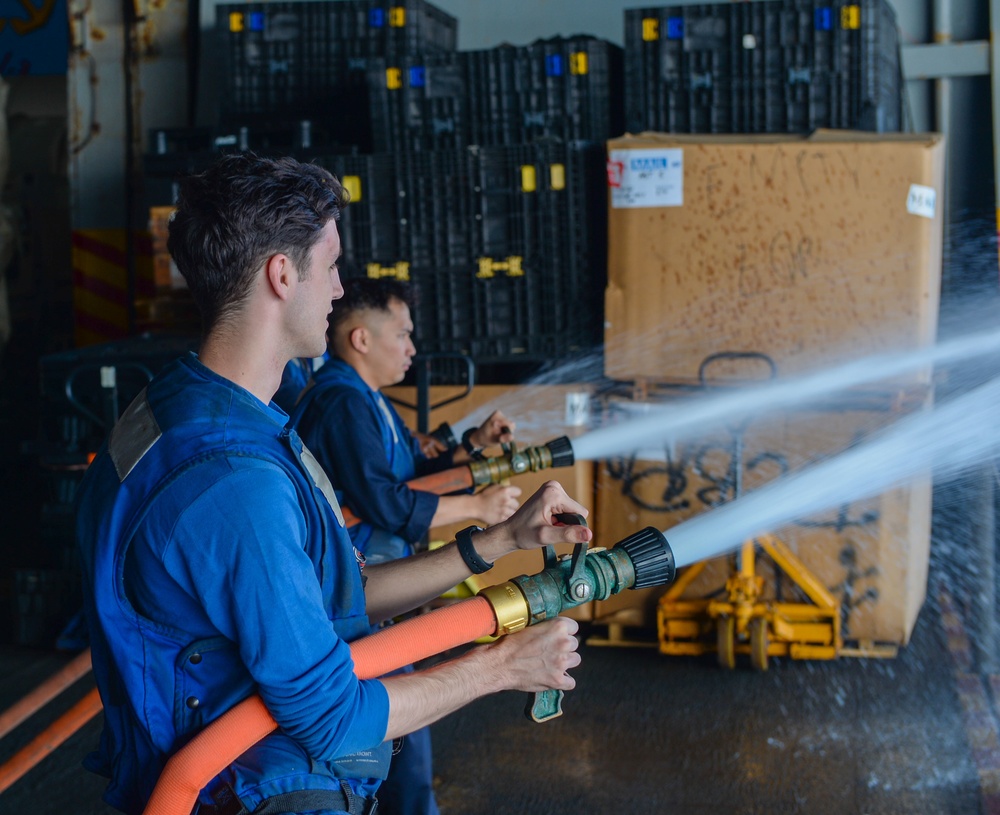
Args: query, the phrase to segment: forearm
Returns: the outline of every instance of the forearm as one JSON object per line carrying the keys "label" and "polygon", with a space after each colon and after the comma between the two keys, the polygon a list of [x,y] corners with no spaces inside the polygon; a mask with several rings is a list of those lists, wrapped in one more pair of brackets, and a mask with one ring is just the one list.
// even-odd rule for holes
{"label": "forearm", "polygon": [[453,523],[476,518],[475,514],[478,510],[478,502],[475,495],[440,496],[437,509],[432,518],[430,528],[443,526]]}
{"label": "forearm", "polygon": [[[380,622],[416,608],[465,580],[472,574],[455,545],[451,544],[432,551],[426,551],[410,557],[366,567],[366,608],[369,618],[374,622]],[[513,551],[516,545],[504,526],[497,525],[475,535],[473,541],[476,550],[485,561],[491,562]]]}
{"label": "forearm", "polygon": [[581,663],[575,635],[579,627],[575,621],[564,618],[556,618],[503,637],[490,644],[474,648],[459,658],[425,671],[388,677],[382,680],[389,698],[389,713],[386,738],[392,738],[430,724],[475,699],[503,690],[540,691],[550,689],[571,690],[576,683],[567,672]]}
{"label": "forearm", "polygon": [[471,652],[465,656],[415,673],[390,676],[382,679],[389,697],[390,710],[386,739],[396,738],[431,724],[477,699],[503,689],[494,671],[485,670],[476,652]]}

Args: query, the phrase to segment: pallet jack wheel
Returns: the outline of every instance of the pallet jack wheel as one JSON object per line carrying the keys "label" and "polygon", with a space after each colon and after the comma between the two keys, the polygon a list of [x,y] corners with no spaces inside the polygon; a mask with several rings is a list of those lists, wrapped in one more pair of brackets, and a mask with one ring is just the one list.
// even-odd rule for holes
{"label": "pallet jack wheel", "polygon": [[766,618],[759,617],[750,621],[750,654],[752,667],[757,670],[765,672],[768,668],[768,656],[769,636]]}
{"label": "pallet jack wheel", "polygon": [[722,616],[717,619],[717,657],[719,665],[724,668],[731,670],[735,668],[736,661],[735,656],[735,619],[730,616]]}

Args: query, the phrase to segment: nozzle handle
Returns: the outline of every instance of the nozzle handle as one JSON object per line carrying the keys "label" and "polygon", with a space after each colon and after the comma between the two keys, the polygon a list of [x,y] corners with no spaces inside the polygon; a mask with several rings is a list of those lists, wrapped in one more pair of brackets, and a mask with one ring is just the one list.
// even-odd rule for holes
{"label": "nozzle handle", "polygon": [[542,723],[561,716],[563,712],[561,707],[564,694],[562,690],[552,689],[530,694],[525,707],[525,714],[528,718],[537,723]]}

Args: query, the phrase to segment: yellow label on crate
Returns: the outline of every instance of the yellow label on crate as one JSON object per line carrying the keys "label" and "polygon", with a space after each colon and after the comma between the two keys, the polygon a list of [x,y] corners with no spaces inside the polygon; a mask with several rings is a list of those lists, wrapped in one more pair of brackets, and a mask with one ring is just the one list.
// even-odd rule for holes
{"label": "yellow label on crate", "polygon": [[390,8],[389,17],[389,26],[398,28],[405,27],[406,21],[406,7],[398,6]]}
{"label": "yellow label on crate", "polygon": [[565,189],[565,167],[562,163],[558,163],[550,165],[550,188],[554,190],[561,190]]}
{"label": "yellow label on crate", "polygon": [[237,12],[233,12],[229,14],[229,23],[230,31],[236,33],[242,32],[244,29],[244,17],[243,13]]}
{"label": "yellow label on crate", "polygon": [[398,68],[388,68],[386,71],[386,87],[390,90],[396,90],[402,88],[402,71]]}
{"label": "yellow label on crate", "polygon": [[642,39],[645,41],[655,41],[659,39],[659,19],[655,18],[644,18],[642,22]]}
{"label": "yellow label on crate", "polygon": [[362,185],[361,178],[356,175],[345,175],[341,180],[341,184],[348,193],[350,202],[356,202],[362,200]]}
{"label": "yellow label on crate", "polygon": [[569,63],[571,75],[586,75],[589,69],[588,60],[588,53],[584,51],[571,53]]}
{"label": "yellow label on crate", "polygon": [[390,266],[382,266],[376,263],[368,263],[366,266],[366,273],[367,277],[372,279],[387,278],[392,278],[402,281],[410,281],[409,262],[402,261]]}
{"label": "yellow label on crate", "polygon": [[491,279],[495,277],[497,271],[505,271],[508,277],[522,277],[525,273],[522,265],[523,259],[521,256],[510,256],[501,261],[495,261],[491,258],[485,257],[478,259],[478,270],[475,276],[480,279]]}
{"label": "yellow label on crate", "polygon": [[521,186],[522,192],[534,192],[537,188],[537,179],[536,168],[532,165],[521,165]]}
{"label": "yellow label on crate", "polygon": [[857,5],[849,5],[841,8],[841,25],[843,29],[856,30],[860,28],[861,20],[860,7]]}

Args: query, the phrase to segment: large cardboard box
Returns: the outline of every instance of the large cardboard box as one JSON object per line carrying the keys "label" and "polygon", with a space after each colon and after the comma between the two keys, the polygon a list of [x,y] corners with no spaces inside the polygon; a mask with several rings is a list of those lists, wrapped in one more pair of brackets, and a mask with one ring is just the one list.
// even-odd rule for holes
{"label": "large cardboard box", "polygon": [[614,379],[696,380],[703,360],[721,352],[752,352],[769,356],[780,374],[795,373],[870,353],[922,346],[934,341],[939,295],[943,212],[944,140],[939,135],[887,134],[819,131],[807,138],[791,135],[737,136],[629,135],[609,141],[609,258],[606,297],[606,373]]}
{"label": "large cardboard box", "polygon": [[[916,403],[921,410],[929,406],[929,398],[917,396],[911,401],[887,401],[883,409],[778,412],[752,420],[748,425],[720,430],[662,448],[637,450],[634,454],[602,462],[597,478],[597,536],[608,545],[639,529],[652,525],[671,538],[671,528],[736,498],[734,456],[736,433],[742,432],[743,495],[781,475],[794,472],[855,445],[905,414],[892,406]],[[794,491],[788,498],[788,523],[771,531],[789,545],[809,570],[841,602],[844,639],[906,644],[925,598],[930,544],[931,486],[929,474],[917,472],[907,483],[868,498],[843,502],[818,515],[797,516]],[[657,602],[665,590],[656,588],[624,593],[595,604],[595,620],[643,626],[655,626]],[[685,591],[685,598],[718,597],[731,570],[728,554],[711,560],[702,575]],[[755,562],[765,581],[765,597],[773,599],[780,584],[786,601],[801,601],[786,576],[777,576],[767,557],[761,554]],[[735,527],[732,540],[705,540],[706,551],[734,551],[743,540]]]}
{"label": "large cardboard box", "polygon": [[[458,436],[468,427],[477,426],[496,408],[516,423],[516,438],[519,445],[543,444],[561,436],[574,437],[586,432],[586,424],[576,424],[578,414],[574,413],[578,394],[589,394],[591,385],[517,386],[494,386],[478,385],[467,397],[430,412],[429,428],[434,428],[447,421]],[[521,488],[523,498],[528,497],[548,480],[557,480],[572,498],[589,509],[593,507],[595,462],[581,460],[571,468],[552,469],[518,476],[511,483]],[[499,561],[492,570],[473,579],[478,587],[498,584],[517,576],[540,572],[544,564],[541,550],[514,552]],[[433,528],[430,533],[432,541],[452,541],[456,532],[474,521]],[[430,404],[434,405],[463,392],[461,387],[436,386],[431,388]],[[385,388],[386,395],[411,405],[417,404],[415,389],[411,387]],[[416,427],[416,412],[397,403],[396,408],[409,427]],[[570,611],[568,616],[583,620],[591,617],[592,604],[588,603]],[[572,552],[571,544],[556,547],[558,554]],[[588,521],[593,525],[594,517],[592,512]],[[567,412],[572,423],[567,425]]]}

